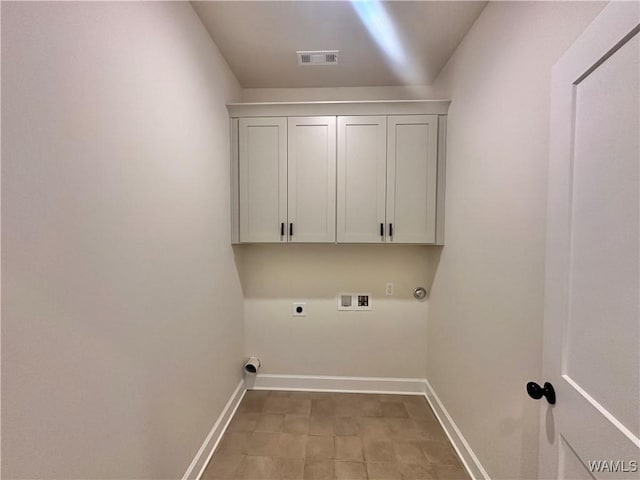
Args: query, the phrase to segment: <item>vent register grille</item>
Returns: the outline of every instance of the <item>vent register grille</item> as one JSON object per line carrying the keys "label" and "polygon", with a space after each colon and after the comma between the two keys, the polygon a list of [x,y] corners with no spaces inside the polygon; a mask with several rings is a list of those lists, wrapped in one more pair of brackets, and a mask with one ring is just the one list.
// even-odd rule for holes
{"label": "vent register grille", "polygon": [[329,51],[297,51],[298,64],[307,66],[324,65],[334,65],[338,64],[338,50],[333,50]]}

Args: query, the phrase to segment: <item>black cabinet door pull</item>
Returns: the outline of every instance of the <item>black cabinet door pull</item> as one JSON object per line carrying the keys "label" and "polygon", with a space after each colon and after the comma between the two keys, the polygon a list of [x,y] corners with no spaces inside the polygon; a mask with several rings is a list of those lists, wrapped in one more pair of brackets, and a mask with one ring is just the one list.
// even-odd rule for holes
{"label": "black cabinet door pull", "polygon": [[380,223],[380,236],[384,237],[384,224],[382,223]]}
{"label": "black cabinet door pull", "polygon": [[393,237],[393,224],[391,223],[389,223],[389,236],[392,237]]}
{"label": "black cabinet door pull", "polygon": [[293,223],[289,223],[289,235],[292,236],[293,236]]}
{"label": "black cabinet door pull", "polygon": [[284,231],[285,226],[284,221],[282,224],[281,222],[280,229],[280,236],[284,236],[285,232]]}

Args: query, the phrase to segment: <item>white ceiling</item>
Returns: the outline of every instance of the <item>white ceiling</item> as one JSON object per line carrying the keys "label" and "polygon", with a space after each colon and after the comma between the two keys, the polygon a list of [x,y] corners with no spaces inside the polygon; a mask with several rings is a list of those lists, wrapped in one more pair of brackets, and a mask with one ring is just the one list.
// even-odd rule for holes
{"label": "white ceiling", "polygon": [[[290,87],[391,86],[414,84],[431,84],[486,4],[482,1],[425,1],[359,2],[359,7],[372,11],[380,31],[385,32],[385,15],[391,21],[386,24],[394,26],[405,59],[394,63],[369,32],[350,1],[192,1],[193,6],[241,84],[244,88]],[[327,66],[301,66],[297,65],[296,50],[340,50],[339,64]],[[393,35],[379,33],[374,36],[389,48],[393,47]]]}

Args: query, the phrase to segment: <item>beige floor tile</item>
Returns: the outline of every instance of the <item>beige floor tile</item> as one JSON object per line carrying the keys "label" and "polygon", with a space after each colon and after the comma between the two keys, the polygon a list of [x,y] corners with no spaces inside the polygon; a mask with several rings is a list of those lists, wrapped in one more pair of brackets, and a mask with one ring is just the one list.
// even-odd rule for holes
{"label": "beige floor tile", "polygon": [[307,440],[306,449],[306,458],[308,459],[312,458],[329,459],[335,458],[335,450],[334,437],[324,436],[309,436]]}
{"label": "beige floor tile", "polygon": [[335,436],[335,460],[341,460],[364,461],[362,439],[358,436]]}
{"label": "beige floor tile", "polygon": [[266,390],[247,390],[243,398],[243,401],[246,400],[258,398],[264,399],[268,397],[270,395],[270,391]]}
{"label": "beige floor tile", "polygon": [[403,480],[403,478],[397,463],[381,462],[367,462],[366,464],[369,480]]}
{"label": "beige floor tile", "polygon": [[421,394],[405,395],[400,395],[401,398],[402,396],[402,401],[405,403],[415,403],[419,405],[426,405],[429,409],[429,405],[427,400],[423,393],[419,393]]}
{"label": "beige floor tile", "polygon": [[258,422],[260,414],[257,412],[236,412],[236,413],[232,420],[229,424],[227,431],[232,432],[252,432],[255,428]]}
{"label": "beige floor tile", "polygon": [[235,479],[248,480],[270,480],[273,465],[273,461],[271,457],[263,456],[246,456],[244,459],[235,475]]}
{"label": "beige floor tile", "polygon": [[333,460],[319,459],[311,459],[307,458],[304,465],[303,476],[304,480],[334,480],[335,465]]}
{"label": "beige floor tile", "polygon": [[224,455],[242,454],[243,455],[247,454],[251,433],[243,432],[229,432],[224,435],[216,452],[217,454]]}
{"label": "beige floor tile", "polygon": [[365,465],[363,462],[343,461],[335,461],[335,478],[338,480],[367,480],[367,470]]}
{"label": "beige floor tile", "polygon": [[428,462],[432,464],[445,465],[451,465],[460,466],[457,455],[449,443],[433,441],[421,441],[419,443]]}
{"label": "beige floor tile", "polygon": [[282,458],[291,458],[304,459],[306,454],[306,448],[308,439],[306,435],[302,435],[286,433],[280,433],[277,450],[275,456]]}
{"label": "beige floor tile", "polygon": [[424,401],[420,403],[414,402],[403,402],[408,414],[410,418],[424,418],[435,419],[435,418],[426,400],[422,400]]}
{"label": "beige floor tile", "polygon": [[273,390],[274,391],[269,391],[269,397],[287,398],[291,397],[291,396],[293,392],[289,391],[285,391]]}
{"label": "beige floor tile", "polygon": [[353,399],[341,399],[335,401],[335,415],[345,417],[353,417],[360,416],[361,411],[357,402]]}
{"label": "beige floor tile", "polygon": [[422,465],[410,464],[399,463],[398,467],[402,475],[403,480],[439,480],[433,466],[426,466]]}
{"label": "beige floor tile", "polygon": [[238,455],[214,455],[209,464],[203,473],[202,480],[226,480],[234,478],[235,474],[246,455]]}
{"label": "beige floor tile", "polygon": [[266,397],[252,397],[246,398],[246,394],[238,408],[237,413],[242,412],[255,412],[260,413],[263,409],[266,401]]}
{"label": "beige floor tile", "polygon": [[311,413],[311,399],[306,399],[294,397],[289,398],[289,408],[287,413],[292,414],[297,414],[309,416]]}
{"label": "beige floor tile", "polygon": [[408,395],[386,394],[379,394],[378,397],[381,402],[403,403],[404,402],[414,402],[422,400],[426,400],[423,395]]}
{"label": "beige floor tile", "polygon": [[289,407],[289,397],[272,397],[270,396],[265,399],[263,408],[262,413],[269,413],[284,414],[288,411]]}
{"label": "beige floor tile", "polygon": [[414,441],[399,441],[394,443],[394,449],[397,461],[401,463],[406,463],[424,465],[428,464],[427,460],[418,442]]}
{"label": "beige floor tile", "polygon": [[332,398],[321,398],[317,399],[312,399],[311,416],[334,416],[335,412],[334,402]]}
{"label": "beige floor tile", "polygon": [[382,409],[382,413],[384,417],[397,417],[408,418],[408,413],[403,403],[389,402],[381,402]]}
{"label": "beige floor tile", "polygon": [[247,455],[252,456],[274,456],[278,449],[280,434],[276,433],[272,433],[254,432],[251,436],[249,442],[249,446],[247,450]]}
{"label": "beige floor tile", "polygon": [[271,480],[309,478],[318,479],[367,478],[368,474],[372,480],[420,480],[468,478],[456,454],[424,397],[395,395],[341,394],[323,392],[247,391],[209,466],[202,477],[206,480],[230,480],[235,477],[256,480],[267,477]]}
{"label": "beige floor tile", "polygon": [[271,475],[271,480],[302,480],[304,467],[304,459],[279,458],[273,459],[273,465]]}
{"label": "beige floor tile", "polygon": [[368,438],[363,439],[364,454],[366,462],[396,462],[395,452],[393,443],[389,440],[368,437]]}
{"label": "beige floor tile", "polygon": [[334,428],[336,419],[332,416],[321,417],[319,416],[311,416],[309,426],[309,435],[333,436],[335,432]]}
{"label": "beige floor tile", "polygon": [[371,398],[367,398],[362,400],[359,404],[359,409],[358,416],[374,417],[378,417],[382,416],[382,406],[380,401],[376,399]]}
{"label": "beige floor tile", "polygon": [[401,396],[397,395],[389,394],[380,394],[376,395],[377,399],[382,402],[402,402]]}
{"label": "beige floor tile", "polygon": [[384,418],[376,417],[361,417],[357,419],[359,432],[361,437],[371,436],[380,438],[383,437],[390,437],[391,432]]}
{"label": "beige floor tile", "polygon": [[309,416],[304,415],[292,414],[285,414],[284,421],[282,427],[282,432],[286,433],[303,434],[308,434],[309,426],[310,421]]}
{"label": "beige floor tile", "polygon": [[462,466],[450,466],[436,465],[434,467],[438,480],[468,480],[471,478],[469,476]]}
{"label": "beige floor tile", "polygon": [[360,434],[359,426],[357,419],[353,417],[335,417],[335,435],[345,436],[358,435]]}
{"label": "beige floor tile", "polygon": [[323,399],[330,398],[330,399],[334,398],[335,394],[331,392],[323,392],[303,391],[298,392],[292,392],[291,397],[292,398],[296,397],[299,398],[312,399],[310,400],[317,399]]}
{"label": "beige floor tile", "polygon": [[399,418],[393,417],[391,418],[385,418],[385,421],[388,426],[390,431],[390,435],[393,440],[418,440],[423,438],[417,430],[413,421],[409,418]]}
{"label": "beige floor tile", "polygon": [[253,431],[260,432],[277,433],[282,430],[282,426],[284,419],[284,414],[261,414],[258,419],[257,423]]}
{"label": "beige floor tile", "polygon": [[412,421],[420,439],[444,442],[449,443],[448,439],[441,426],[435,418],[414,418]]}

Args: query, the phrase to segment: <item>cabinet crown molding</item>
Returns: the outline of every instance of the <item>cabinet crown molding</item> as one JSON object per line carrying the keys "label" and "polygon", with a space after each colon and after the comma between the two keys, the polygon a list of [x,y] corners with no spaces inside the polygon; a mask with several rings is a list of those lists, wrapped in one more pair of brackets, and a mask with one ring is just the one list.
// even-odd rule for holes
{"label": "cabinet crown molding", "polygon": [[364,101],[324,101],[302,102],[272,102],[250,103],[233,103],[227,104],[227,109],[231,118],[256,117],[293,116],[306,116],[331,115],[335,116],[350,115],[415,115],[424,114],[447,115],[451,100],[386,100]]}

